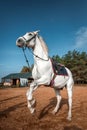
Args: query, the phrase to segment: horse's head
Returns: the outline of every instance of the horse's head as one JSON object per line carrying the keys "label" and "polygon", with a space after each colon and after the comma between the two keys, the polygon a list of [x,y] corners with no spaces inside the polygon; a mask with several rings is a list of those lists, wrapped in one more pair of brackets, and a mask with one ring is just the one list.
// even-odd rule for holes
{"label": "horse's head", "polygon": [[17,46],[23,48],[21,47],[27,46],[28,47],[32,47],[33,48],[35,43],[33,42],[32,42],[38,33],[40,31],[33,31],[35,32],[30,32],[25,34],[25,35],[18,38],[16,42],[16,44]]}

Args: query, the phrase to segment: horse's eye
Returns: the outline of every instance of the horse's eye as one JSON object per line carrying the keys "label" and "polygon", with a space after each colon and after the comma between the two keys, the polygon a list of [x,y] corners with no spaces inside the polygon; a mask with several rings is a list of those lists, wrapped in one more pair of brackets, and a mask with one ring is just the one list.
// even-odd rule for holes
{"label": "horse's eye", "polygon": [[30,36],[32,36],[32,33],[27,34]]}

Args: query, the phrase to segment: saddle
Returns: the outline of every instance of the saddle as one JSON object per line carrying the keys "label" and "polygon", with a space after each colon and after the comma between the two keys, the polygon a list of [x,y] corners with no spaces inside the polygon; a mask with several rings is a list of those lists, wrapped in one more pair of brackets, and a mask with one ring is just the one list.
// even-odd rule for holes
{"label": "saddle", "polygon": [[51,59],[52,65],[55,75],[57,75],[68,76],[68,74],[65,68],[65,66],[59,63],[54,60]]}

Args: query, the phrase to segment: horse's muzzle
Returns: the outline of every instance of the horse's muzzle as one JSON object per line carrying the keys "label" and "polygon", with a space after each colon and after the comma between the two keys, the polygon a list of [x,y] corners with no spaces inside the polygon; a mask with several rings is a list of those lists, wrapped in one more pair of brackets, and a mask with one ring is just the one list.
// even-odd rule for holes
{"label": "horse's muzzle", "polygon": [[17,46],[22,48],[25,44],[25,42],[23,38],[21,37],[20,37],[16,40],[16,44]]}

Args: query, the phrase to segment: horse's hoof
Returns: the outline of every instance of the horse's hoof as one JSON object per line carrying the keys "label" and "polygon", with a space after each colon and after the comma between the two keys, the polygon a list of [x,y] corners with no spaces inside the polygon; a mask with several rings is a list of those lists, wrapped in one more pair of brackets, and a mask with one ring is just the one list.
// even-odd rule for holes
{"label": "horse's hoof", "polygon": [[71,121],[71,117],[67,117],[67,120],[70,121]]}
{"label": "horse's hoof", "polygon": [[32,108],[31,112],[30,110],[31,114],[34,114],[36,110],[35,108]]}
{"label": "horse's hoof", "polygon": [[50,112],[54,115],[56,115],[56,112],[54,111]]}
{"label": "horse's hoof", "polygon": [[32,107],[36,107],[36,100],[34,100],[36,99],[32,100],[31,105]]}

